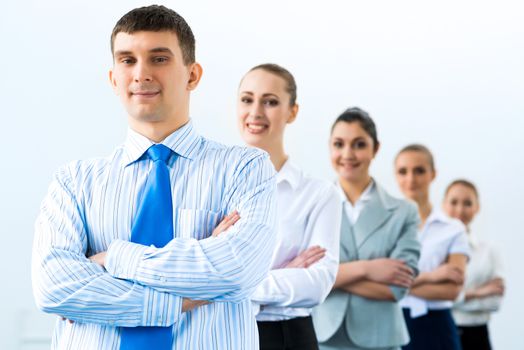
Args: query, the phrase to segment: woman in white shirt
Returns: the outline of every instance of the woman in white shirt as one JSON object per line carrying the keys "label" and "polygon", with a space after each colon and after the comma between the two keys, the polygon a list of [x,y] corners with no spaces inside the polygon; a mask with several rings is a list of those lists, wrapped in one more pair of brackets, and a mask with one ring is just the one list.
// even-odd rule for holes
{"label": "woman in white shirt", "polygon": [[340,223],[342,209],[341,202],[335,187],[331,183],[309,177],[290,161],[284,149],[284,134],[286,126],[295,120],[298,112],[298,105],[296,101],[296,85],[293,76],[284,68],[274,64],[262,64],[251,69],[243,78],[239,87],[237,102],[238,127],[243,140],[249,145],[260,148],[267,151],[276,170],[277,185],[278,223],[277,243],[269,275],[258,287],[252,296],[252,301],[260,310],[257,317],[261,349],[319,349],[311,318],[311,309],[325,299],[333,285],[338,266]]}
{"label": "woman in white shirt", "polygon": [[500,258],[496,251],[486,242],[478,239],[470,230],[470,224],[479,210],[479,201],[477,189],[474,184],[467,180],[460,179],[452,182],[446,189],[443,207],[445,212],[450,216],[461,220],[467,229],[471,256],[466,269],[464,289],[453,308],[453,316],[457,325],[463,350],[490,350],[491,348],[487,326],[491,313],[498,310],[504,291],[504,283],[502,277]]}
{"label": "woman in white shirt", "polygon": [[422,245],[419,267],[420,273],[415,279],[408,295],[401,301],[411,340],[403,349],[414,350],[460,350],[460,343],[456,328],[451,315],[451,308],[462,288],[466,263],[469,255],[469,248],[464,225],[458,220],[450,218],[432,206],[429,198],[430,186],[436,175],[433,157],[430,151],[423,145],[414,144],[405,147],[400,151],[395,160],[395,171],[396,179],[401,190],[406,197],[416,202],[421,220],[419,228],[418,237]]}
{"label": "woman in white shirt", "polygon": [[398,349],[409,340],[403,314],[398,302],[406,293],[416,274],[420,248],[416,235],[419,220],[416,208],[413,203],[392,197],[370,175],[369,168],[379,149],[379,143],[374,122],[366,112],[359,108],[349,108],[338,117],[333,126],[330,137],[330,149],[331,163],[338,176],[337,186],[344,205],[340,246],[340,262],[334,288],[324,303],[314,310],[313,318],[321,350],[388,349]]}

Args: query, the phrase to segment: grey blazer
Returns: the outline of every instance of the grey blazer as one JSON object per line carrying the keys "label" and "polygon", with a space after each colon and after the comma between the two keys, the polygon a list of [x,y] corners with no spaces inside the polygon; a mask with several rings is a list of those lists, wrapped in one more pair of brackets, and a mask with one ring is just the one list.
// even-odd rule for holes
{"label": "grey blazer", "polygon": [[[420,246],[416,235],[419,222],[418,212],[415,205],[407,201],[394,198],[387,193],[375,182],[375,189],[354,226],[349,223],[346,215],[342,216],[340,251],[340,263],[358,260],[363,260],[387,257],[404,260],[414,271],[418,272],[417,265],[420,253]],[[347,332],[351,340],[355,345],[372,348],[392,347],[404,345],[410,341],[401,308],[397,302],[407,293],[407,289],[396,286],[389,286],[397,301],[381,301],[369,299],[337,289],[333,289],[324,302],[313,310],[313,319],[317,337],[320,342],[326,342],[342,326],[346,327]]]}

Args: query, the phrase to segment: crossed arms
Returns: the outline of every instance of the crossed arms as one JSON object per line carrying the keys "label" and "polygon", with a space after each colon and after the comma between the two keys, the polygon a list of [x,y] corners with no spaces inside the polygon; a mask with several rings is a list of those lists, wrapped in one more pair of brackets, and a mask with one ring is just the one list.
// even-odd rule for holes
{"label": "crossed arms", "polygon": [[101,266],[86,257],[89,238],[80,201],[73,189],[73,180],[67,167],[58,172],[43,203],[40,215],[37,221],[33,253],[32,271],[34,296],[38,307],[46,312],[60,315],[73,321],[129,327],[140,326],[168,326],[176,323],[182,311],[183,298],[203,300],[237,302],[245,300],[267,272],[273,248],[275,215],[273,208],[275,187],[272,167],[265,157],[259,156],[250,161],[233,180],[237,185],[231,192],[227,210],[238,209],[242,217],[226,234],[201,240],[176,238],[162,248],[147,247],[125,241],[114,240],[109,247],[106,262],[107,271]]}

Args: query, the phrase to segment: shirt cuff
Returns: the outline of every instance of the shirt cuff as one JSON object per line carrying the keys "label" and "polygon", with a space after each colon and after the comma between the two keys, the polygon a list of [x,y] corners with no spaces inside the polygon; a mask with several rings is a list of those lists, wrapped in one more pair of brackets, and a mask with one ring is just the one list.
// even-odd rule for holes
{"label": "shirt cuff", "polygon": [[117,278],[129,280],[134,280],[136,277],[136,272],[142,257],[143,257],[145,252],[149,247],[131,242],[120,240],[115,240],[110,245],[106,253],[105,263],[105,267],[109,274]]}
{"label": "shirt cuff", "polygon": [[393,295],[395,300],[398,301],[400,300],[408,294],[408,289],[406,288],[395,285],[389,285],[389,287]]}
{"label": "shirt cuff", "polygon": [[142,322],[142,326],[168,327],[174,324],[179,320],[182,310],[183,298],[169,293],[161,292],[146,287],[144,298],[144,302]]}

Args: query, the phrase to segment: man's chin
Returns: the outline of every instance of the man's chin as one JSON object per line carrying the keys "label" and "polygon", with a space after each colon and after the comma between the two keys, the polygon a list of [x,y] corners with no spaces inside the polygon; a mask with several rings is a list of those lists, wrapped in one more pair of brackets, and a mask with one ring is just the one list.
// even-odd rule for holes
{"label": "man's chin", "polygon": [[140,113],[134,113],[129,116],[135,121],[138,122],[159,122],[163,120],[163,118],[160,114],[156,113],[147,112],[144,112]]}

